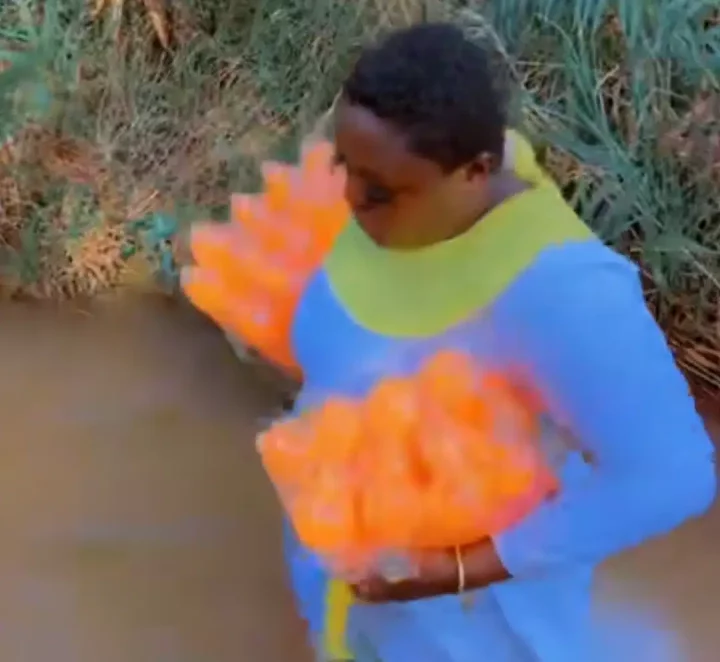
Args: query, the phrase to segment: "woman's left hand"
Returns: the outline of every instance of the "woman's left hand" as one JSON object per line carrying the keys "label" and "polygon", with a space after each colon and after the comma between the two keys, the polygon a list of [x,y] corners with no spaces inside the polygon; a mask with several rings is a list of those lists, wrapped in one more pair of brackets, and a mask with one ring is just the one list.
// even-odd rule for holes
{"label": "woman's left hand", "polygon": [[395,581],[391,581],[379,575],[372,575],[353,583],[352,589],[358,599],[368,603],[405,602],[428,598],[461,593],[466,590],[482,589],[491,584],[509,579],[509,575],[498,556],[492,540],[486,539],[477,543],[458,550],[453,549],[423,555],[418,561],[415,574],[412,578]]}
{"label": "woman's left hand", "polygon": [[412,578],[391,581],[380,575],[371,575],[353,584],[352,588],[355,595],[359,600],[369,603],[404,602],[443,595],[457,593],[460,587],[460,577],[457,556],[454,551],[435,553],[422,559],[417,565],[416,572]]}

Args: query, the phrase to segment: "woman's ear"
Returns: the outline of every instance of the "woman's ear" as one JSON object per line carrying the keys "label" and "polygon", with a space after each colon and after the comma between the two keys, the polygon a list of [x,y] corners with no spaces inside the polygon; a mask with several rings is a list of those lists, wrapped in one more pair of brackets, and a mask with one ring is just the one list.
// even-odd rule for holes
{"label": "woman's ear", "polygon": [[477,156],[469,165],[467,169],[468,180],[472,180],[478,178],[485,179],[499,170],[501,166],[501,158],[493,153],[485,152]]}

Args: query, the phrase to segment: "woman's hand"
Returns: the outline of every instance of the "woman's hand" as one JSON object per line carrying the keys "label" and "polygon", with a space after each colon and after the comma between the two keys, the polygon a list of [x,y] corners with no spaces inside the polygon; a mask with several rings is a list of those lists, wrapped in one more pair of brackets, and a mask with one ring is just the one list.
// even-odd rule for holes
{"label": "woman's hand", "polygon": [[509,575],[496,553],[492,541],[488,539],[467,547],[460,548],[459,553],[454,549],[424,555],[419,559],[415,576],[408,579],[397,581],[390,581],[379,575],[373,575],[355,583],[352,588],[358,600],[369,603],[405,602],[451,594],[459,594],[466,590],[473,590],[484,588],[490,584],[507,579]]}
{"label": "woman's hand", "polygon": [[364,602],[372,603],[395,602],[404,602],[458,592],[460,581],[459,568],[455,552],[453,550],[446,552],[428,553],[416,564],[414,576],[408,579],[396,580],[389,580],[380,575],[371,575],[353,585],[353,590],[357,598]]}

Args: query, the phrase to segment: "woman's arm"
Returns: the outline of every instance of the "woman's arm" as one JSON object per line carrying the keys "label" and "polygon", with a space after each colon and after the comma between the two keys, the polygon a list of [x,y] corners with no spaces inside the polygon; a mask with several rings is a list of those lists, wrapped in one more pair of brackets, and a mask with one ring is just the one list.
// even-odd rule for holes
{"label": "woman's arm", "polygon": [[[496,309],[498,328],[502,330],[510,357],[523,367],[541,392],[552,415],[570,428],[584,450],[594,458],[591,474],[577,486],[569,486],[512,529],[494,538],[462,550],[467,588],[480,588],[509,576],[522,577],[542,573],[564,565],[594,563],[650,538],[668,532],[689,518],[702,514],[714,499],[716,484],[713,448],[688,389],[661,332],[646,307],[636,273],[628,262],[604,249],[595,249],[596,265],[581,254],[581,246],[554,250],[523,275]],[[368,585],[359,588],[364,599],[403,600],[457,591],[457,561],[452,551],[431,562],[419,580],[394,586]],[[578,259],[576,267],[566,261],[563,251]]]}
{"label": "woman's arm", "polygon": [[713,448],[685,381],[676,365],[662,333],[646,307],[636,273],[624,259],[606,251],[604,259],[592,266],[579,264],[576,278],[562,277],[558,266],[537,264],[535,278],[524,278],[519,294],[514,343],[517,355],[543,394],[552,415],[568,426],[583,448],[593,457],[593,472],[580,486],[562,492],[517,526],[494,540],[500,557],[512,576],[524,576],[567,563],[594,563],[652,537],[668,532],[685,520],[703,513],[714,499],[716,483]]}

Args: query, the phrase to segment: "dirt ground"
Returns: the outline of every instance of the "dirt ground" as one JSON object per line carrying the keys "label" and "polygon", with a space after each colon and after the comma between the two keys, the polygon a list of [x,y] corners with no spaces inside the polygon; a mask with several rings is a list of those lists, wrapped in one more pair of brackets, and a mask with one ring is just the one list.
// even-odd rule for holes
{"label": "dirt ground", "polygon": [[[0,332],[0,418],[2,422],[0,504],[0,660],[11,662],[302,662],[307,659],[301,627],[294,615],[282,568],[278,509],[255,455],[252,439],[259,419],[270,414],[277,401],[277,388],[238,364],[228,346],[216,331],[175,306],[154,303],[114,307],[104,314],[5,307]],[[720,557],[715,552],[720,540],[720,508],[669,538],[615,561],[603,575],[598,595],[609,604],[620,598],[651,606],[677,635],[691,662],[713,662],[720,647]]]}

